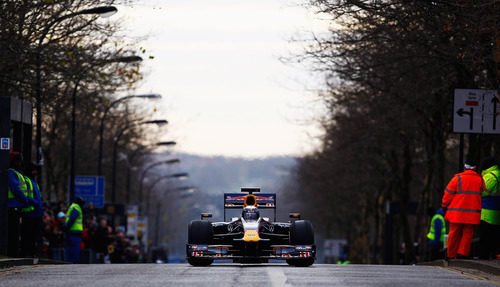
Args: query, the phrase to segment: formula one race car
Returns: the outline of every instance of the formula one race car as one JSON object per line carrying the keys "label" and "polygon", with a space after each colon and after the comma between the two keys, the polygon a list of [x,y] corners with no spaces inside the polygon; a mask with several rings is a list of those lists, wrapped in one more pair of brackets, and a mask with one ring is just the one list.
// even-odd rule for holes
{"label": "formula one race car", "polygon": [[[224,222],[212,222],[205,220],[213,216],[211,214],[205,213],[201,215],[201,220],[194,220],[189,223],[188,230],[188,244],[186,245],[187,259],[190,264],[196,266],[207,266],[213,263],[214,259],[229,260],[238,263],[265,263],[272,259],[285,260],[288,264],[296,266],[309,266],[314,263],[316,252],[313,228],[310,222],[305,220],[300,220],[300,213],[290,213],[291,222],[271,222],[267,217],[261,217],[259,209],[274,209],[274,221],[276,221],[276,194],[266,194],[252,195],[256,192],[260,192],[260,188],[242,188],[241,191],[249,194],[244,195],[232,193],[224,193]],[[241,209],[241,216],[232,218],[231,221],[226,221],[226,209],[236,209]]]}

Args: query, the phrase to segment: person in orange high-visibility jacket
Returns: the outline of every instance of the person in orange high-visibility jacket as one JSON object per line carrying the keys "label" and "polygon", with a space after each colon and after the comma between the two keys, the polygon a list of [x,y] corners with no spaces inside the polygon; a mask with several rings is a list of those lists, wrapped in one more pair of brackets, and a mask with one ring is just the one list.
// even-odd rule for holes
{"label": "person in orange high-visibility jacket", "polygon": [[467,160],[465,164],[465,171],[454,176],[446,187],[442,201],[442,207],[445,212],[445,220],[450,223],[448,242],[447,258],[469,258],[471,244],[474,232],[474,225],[480,224],[481,212],[481,195],[485,188],[485,184],[483,179],[480,174],[476,171],[476,164],[471,160]]}

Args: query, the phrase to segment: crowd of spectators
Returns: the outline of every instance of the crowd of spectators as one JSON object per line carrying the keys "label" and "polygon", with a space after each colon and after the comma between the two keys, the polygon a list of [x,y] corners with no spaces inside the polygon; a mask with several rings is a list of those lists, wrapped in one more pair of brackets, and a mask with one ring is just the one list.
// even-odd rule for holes
{"label": "crowd of spectators", "polygon": [[[83,209],[83,222],[84,228],[82,237],[80,263],[135,263],[148,262],[148,259],[136,243],[130,240],[122,229],[113,227],[109,219],[105,216],[98,216],[92,204]],[[57,260],[64,260],[65,235],[64,226],[68,206],[65,202],[61,201],[57,203],[44,205],[43,229],[42,234],[42,245],[41,256]]]}

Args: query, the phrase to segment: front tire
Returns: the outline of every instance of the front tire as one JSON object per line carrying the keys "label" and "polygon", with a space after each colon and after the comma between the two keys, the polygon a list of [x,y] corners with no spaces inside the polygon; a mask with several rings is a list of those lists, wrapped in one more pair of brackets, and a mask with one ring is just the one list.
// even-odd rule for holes
{"label": "front tire", "polygon": [[[314,233],[312,225],[309,221],[305,220],[297,220],[293,221],[290,227],[290,245],[314,245]],[[291,265],[298,267],[306,267],[311,266],[314,262],[314,258],[302,258],[300,259],[287,259],[286,262]]]}
{"label": "front tire", "polygon": [[213,263],[213,259],[197,258],[189,257],[188,259],[188,263],[193,266],[208,266],[212,264]]}
{"label": "front tire", "polygon": [[213,228],[210,222],[198,220],[194,220],[189,223],[188,230],[188,244],[201,244],[208,245],[212,243],[213,232]]}
{"label": "front tire", "polygon": [[305,259],[287,259],[286,261],[289,265],[299,267],[307,267],[311,266],[314,262],[314,258],[307,258]]}
{"label": "front tire", "polygon": [[[188,228],[188,244],[199,244],[208,245],[212,243],[213,233],[213,228],[210,222],[206,221],[194,220],[189,223]],[[207,266],[213,263],[213,259],[191,257],[191,255],[187,253],[188,257],[188,263],[194,266]]]}
{"label": "front tire", "polygon": [[305,220],[299,220],[292,222],[292,223],[290,227],[290,243],[293,245],[310,245],[314,244],[314,234],[312,225],[309,221]]}

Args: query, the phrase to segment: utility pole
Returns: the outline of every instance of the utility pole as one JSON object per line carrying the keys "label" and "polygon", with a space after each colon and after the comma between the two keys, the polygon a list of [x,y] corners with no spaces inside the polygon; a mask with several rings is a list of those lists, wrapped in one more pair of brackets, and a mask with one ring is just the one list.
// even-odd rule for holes
{"label": "utility pole", "polygon": [[[0,151],[0,255],[7,255],[8,227],[8,184],[9,150],[1,148]],[[4,139],[8,138],[10,142],[10,116],[11,112],[10,99],[6,97],[0,97],[0,138]]]}

